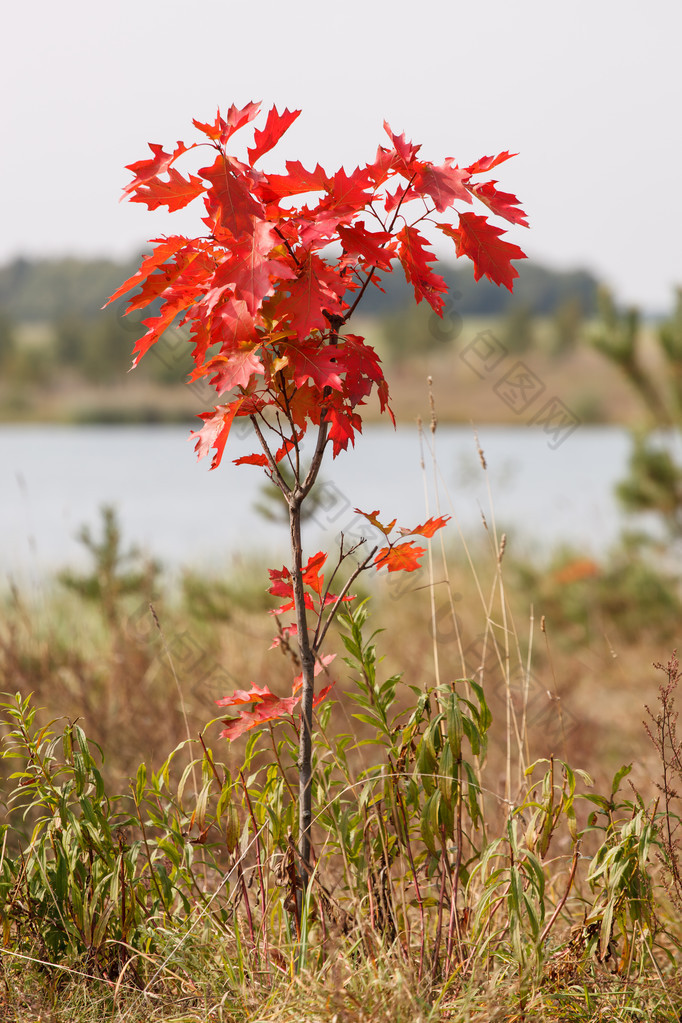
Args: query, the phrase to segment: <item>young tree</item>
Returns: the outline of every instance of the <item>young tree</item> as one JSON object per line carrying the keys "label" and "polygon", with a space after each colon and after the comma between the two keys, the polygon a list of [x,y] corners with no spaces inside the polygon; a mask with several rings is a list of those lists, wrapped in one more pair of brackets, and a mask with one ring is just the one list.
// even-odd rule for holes
{"label": "young tree", "polygon": [[[301,702],[299,766],[299,850],[304,884],[310,866],[312,711],[330,687],[315,695],[314,676],[324,663],[320,647],[357,574],[371,566],[391,572],[415,570],[424,551],[413,537],[431,537],[447,517],[433,518],[413,529],[396,529],[396,520],[383,525],[376,511],[364,514],[382,541],[360,557],[339,594],[330,591],[340,563],[352,553],[341,548],[339,562],[326,583],[321,572],[327,556],[321,551],[303,562],[300,515],[329,447],[335,459],[363,429],[360,410],[375,388],[382,411],[391,415],[388,386],[375,350],[346,328],[365,293],[399,262],[418,302],[425,301],[441,316],[447,285],[432,267],[436,257],[420,228],[426,223],[454,241],[456,254],[472,259],[476,281],[483,276],[511,290],[517,273],[511,261],[526,257],[486,216],[457,206],[478,203],[510,223],[528,226],[516,196],[496,190],[496,181],[480,178],[512,156],[506,151],[461,168],[449,157],[438,165],[420,157],[420,148],[385,125],[388,142],[365,167],[329,174],[319,165],[308,171],[299,161],[287,161],[285,174],[261,170],[261,161],[301,112],[272,108],[242,160],[231,153],[232,136],[256,119],[261,105],[252,102],[208,123],[193,121],[203,140],[168,151],[151,143],[152,157],[129,165],[133,178],[123,191],[132,201],[176,211],[197,199],[203,201],[205,233],[195,239],[177,235],[154,239],[152,251],[109,301],[139,288],[128,304],[128,312],[160,301],[160,311],[143,321],[147,331],[134,348],[135,365],[174,323],[189,324],[194,367],[189,381],[208,380],[222,401],[200,415],[204,425],[194,434],[199,458],[212,453],[211,469],[220,464],[234,419],[249,418],[260,449],[234,462],[259,466],[282,493],[289,510],[291,565],[270,573],[270,592],[284,599],[278,613],[295,615],[280,633],[297,644],[301,673],[290,698],[281,699],[258,685],[218,702],[226,707],[253,707],[227,723],[222,735],[230,739],[263,722],[288,714]],[[212,157],[194,173],[180,174],[176,161],[208,149]],[[315,434],[311,459],[304,470],[301,443],[310,430]]]}

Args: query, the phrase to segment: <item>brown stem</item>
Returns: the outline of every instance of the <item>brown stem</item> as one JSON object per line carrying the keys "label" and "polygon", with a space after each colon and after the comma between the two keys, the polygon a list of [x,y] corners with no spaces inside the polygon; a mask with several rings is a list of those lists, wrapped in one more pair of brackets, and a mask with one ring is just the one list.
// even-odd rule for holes
{"label": "brown stem", "polygon": [[565,892],[556,907],[552,916],[540,935],[538,946],[542,946],[563,907],[565,904],[572,886],[578,864],[580,853],[580,842],[577,842],[574,852],[572,864]]}
{"label": "brown stem", "polygon": [[299,742],[299,847],[303,870],[303,882],[307,882],[309,877],[307,864],[310,858],[310,832],[312,817],[312,719],[314,692],[314,673],[315,657],[310,643],[304,598],[301,533],[301,497],[295,494],[290,504],[290,527],[293,569],[292,576],[302,676],[301,723]]}
{"label": "brown stem", "polygon": [[242,770],[240,768],[239,775],[245,796],[248,810],[254,829],[254,833],[256,837],[256,849],[257,865],[261,890],[262,910],[264,921],[265,919],[267,907],[266,902],[266,893],[263,875],[260,850],[259,831],[247,785],[246,784]]}

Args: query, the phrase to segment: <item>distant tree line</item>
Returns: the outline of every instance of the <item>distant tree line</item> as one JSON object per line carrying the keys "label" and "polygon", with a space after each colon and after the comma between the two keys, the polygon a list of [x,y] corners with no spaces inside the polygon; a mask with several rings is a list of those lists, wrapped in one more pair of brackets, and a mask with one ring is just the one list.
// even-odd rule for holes
{"label": "distant tree line", "polygon": [[[104,303],[124,279],[134,273],[138,260],[129,263],[103,259],[17,259],[0,268],[0,373],[7,382],[46,384],[55,369],[68,370],[91,382],[105,384],[123,376],[131,365],[131,349],[144,328],[139,325],[140,314],[124,317],[125,299],[103,310]],[[566,352],[574,345],[581,322],[596,312],[598,282],[586,271],[560,272],[527,262],[520,263],[514,295],[483,280],[475,282],[471,271],[442,263],[439,268],[449,288],[445,320],[433,326],[431,311],[423,303],[415,308],[412,288],[399,273],[385,281],[385,291],[370,286],[363,300],[364,313],[382,320],[383,352],[393,362],[406,357],[408,353],[435,347],[443,340],[442,332],[450,330],[453,341],[463,316],[486,316],[503,319],[503,341],[510,350],[522,352],[534,344],[533,318],[550,315],[554,320],[557,352]],[[156,359],[141,362],[141,375],[168,384],[183,380],[192,367],[189,348],[169,332],[168,343],[155,348]],[[39,358],[34,350],[20,342],[30,327],[41,325],[47,338]]]}
{"label": "distant tree line", "polygon": [[[513,295],[485,279],[475,281],[471,267],[460,268],[443,262],[437,267],[448,287],[450,307],[463,316],[502,316],[517,308],[523,308],[533,315],[553,315],[559,307],[569,301],[577,302],[583,317],[588,318],[596,314],[599,283],[595,277],[585,270],[555,271],[533,262],[527,261],[516,265],[520,275],[515,282]],[[385,294],[377,288],[370,288],[363,300],[364,313],[372,315],[382,315],[400,311],[413,304],[413,291],[401,275],[395,275],[385,281]]]}
{"label": "distant tree line", "polygon": [[[0,312],[14,322],[51,322],[70,317],[87,319],[97,316],[107,298],[123,280],[134,272],[139,261],[88,260],[71,258],[30,260],[20,257],[0,268]],[[476,282],[470,269],[441,263],[438,269],[448,285],[451,305],[463,316],[480,315],[498,316],[506,314],[511,308],[522,307],[536,315],[551,315],[566,300],[578,301],[583,317],[592,317],[597,309],[598,282],[588,271],[556,271],[531,262],[518,263],[519,275],[513,295],[483,279]],[[365,314],[378,316],[397,311],[414,303],[412,289],[399,273],[382,282],[383,291],[371,286],[362,300]]]}

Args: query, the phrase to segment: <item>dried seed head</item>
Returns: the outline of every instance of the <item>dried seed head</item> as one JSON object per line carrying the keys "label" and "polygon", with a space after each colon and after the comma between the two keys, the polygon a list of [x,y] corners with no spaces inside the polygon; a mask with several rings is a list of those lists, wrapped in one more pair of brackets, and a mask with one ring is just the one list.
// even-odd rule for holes
{"label": "dried seed head", "polygon": [[485,472],[487,469],[487,463],[482,449],[479,441],[478,434],[476,430],[474,430],[474,433],[477,450],[482,467]]}
{"label": "dried seed head", "polygon": [[431,418],[430,429],[432,434],[435,434],[437,426],[437,419],[435,411],[435,403],[432,386],[433,382],[432,378],[430,375],[427,379],[429,391],[429,401],[431,413]]}

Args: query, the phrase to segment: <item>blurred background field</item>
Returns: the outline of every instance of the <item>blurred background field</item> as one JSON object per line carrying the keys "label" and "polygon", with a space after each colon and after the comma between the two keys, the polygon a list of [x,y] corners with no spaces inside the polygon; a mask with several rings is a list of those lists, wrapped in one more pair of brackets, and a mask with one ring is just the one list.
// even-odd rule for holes
{"label": "blurred background field", "polygon": [[[401,424],[429,414],[424,379],[431,373],[439,418],[449,423],[517,423],[519,417],[492,389],[493,378],[478,375],[465,360],[467,348],[481,332],[492,332],[512,360],[522,360],[583,422],[633,424],[640,416],[636,398],[618,373],[585,342],[598,311],[600,285],[588,271],[556,272],[539,265],[523,264],[513,296],[485,281],[474,282],[472,274],[446,265],[440,268],[450,288],[445,318],[440,322],[429,308],[415,307],[411,290],[403,280],[387,280],[384,294],[376,288],[368,294],[353,328],[367,337],[387,365],[395,410]],[[131,346],[142,332],[139,313],[126,319],[124,300],[102,310],[107,298],[137,264],[69,259],[15,260],[0,269],[0,421],[95,423],[166,422],[190,421],[212,397],[208,385],[181,386],[192,366],[181,331],[173,330],[129,376]],[[652,325],[644,325],[643,357],[655,360],[655,347],[648,336]],[[379,412],[371,403],[365,416],[370,422]]]}

